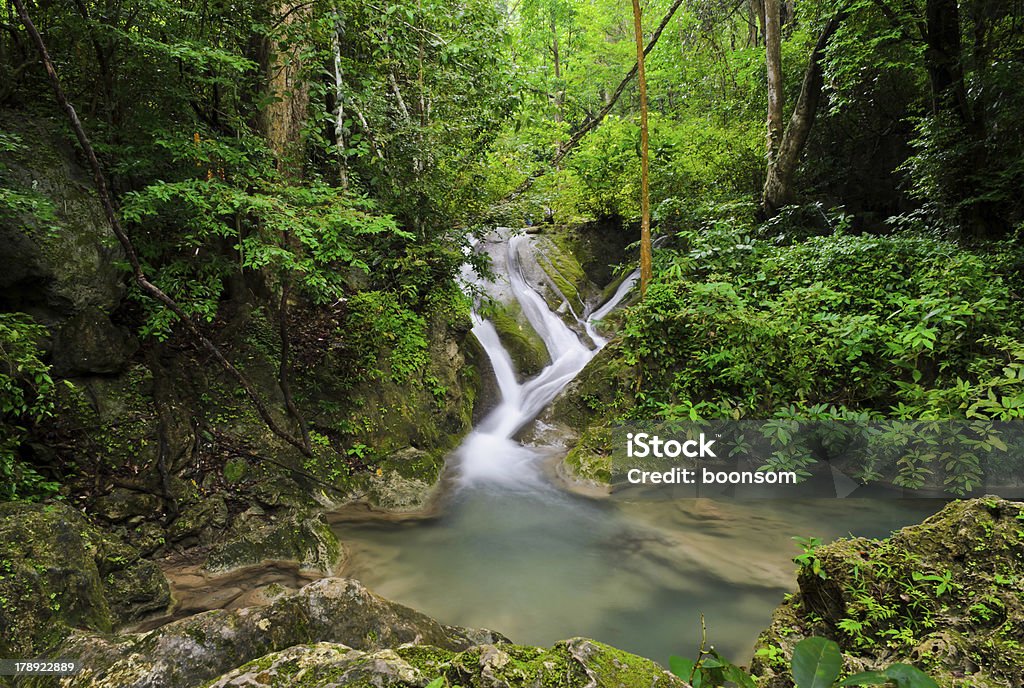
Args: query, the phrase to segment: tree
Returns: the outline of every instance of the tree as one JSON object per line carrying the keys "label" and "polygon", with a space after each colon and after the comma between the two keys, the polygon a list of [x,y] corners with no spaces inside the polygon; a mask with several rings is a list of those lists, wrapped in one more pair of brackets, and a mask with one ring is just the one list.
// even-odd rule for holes
{"label": "tree", "polygon": [[632,0],[637,55],[637,74],[639,90],[641,142],[640,147],[641,171],[641,231],[640,250],[641,294],[645,294],[652,278],[652,255],[650,221],[648,138],[647,87],[644,67],[645,51],[642,23],[642,12],[638,0]]}
{"label": "tree", "polygon": [[[772,74],[773,66],[769,63],[769,112],[768,159],[766,179],[762,193],[761,214],[765,217],[772,217],[784,206],[793,202],[795,197],[794,178],[816,117],[822,95],[823,79],[823,62],[828,44],[846,16],[846,10],[841,10],[826,22],[819,35],[805,70],[798,98],[777,149],[772,147],[773,133],[773,117],[778,116],[781,122],[781,91],[778,91],[777,111],[773,114],[772,97]],[[766,29],[767,54],[772,55],[772,31]],[[777,0],[766,0],[766,9],[774,3],[777,9]],[[772,23],[766,18],[766,27]]]}

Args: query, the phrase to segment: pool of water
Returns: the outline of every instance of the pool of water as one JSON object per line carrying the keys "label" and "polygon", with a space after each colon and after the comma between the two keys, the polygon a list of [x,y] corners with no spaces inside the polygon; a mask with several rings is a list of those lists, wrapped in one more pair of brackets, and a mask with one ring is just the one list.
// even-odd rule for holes
{"label": "pool of water", "polygon": [[448,624],[492,628],[523,644],[545,645],[574,636],[588,636],[666,664],[671,654],[694,655],[700,641],[700,615],[705,615],[709,641],[736,662],[748,662],[757,634],[768,625],[772,610],[795,585],[794,536],[814,536],[826,541],[849,534],[880,538],[897,528],[920,521],[943,506],[940,500],[901,500],[714,501],[703,499],[672,499],[662,493],[628,494],[597,501],[534,485],[520,490],[484,485],[456,490],[443,505],[440,516],[422,521],[339,523],[334,527],[351,554],[345,573],[360,580],[381,595],[418,609]]}

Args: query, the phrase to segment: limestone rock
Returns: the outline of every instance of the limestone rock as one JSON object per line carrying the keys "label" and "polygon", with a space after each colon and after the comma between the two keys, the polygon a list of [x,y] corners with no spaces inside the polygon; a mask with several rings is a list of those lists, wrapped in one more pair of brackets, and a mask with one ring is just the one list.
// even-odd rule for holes
{"label": "limestone rock", "polygon": [[463,686],[467,688],[500,688],[554,686],[566,688],[683,688],[686,684],[654,663],[591,640],[578,638],[558,643],[549,650],[526,646],[485,644],[459,652],[420,645],[414,645],[365,653],[342,645],[326,643],[295,646],[248,663],[208,684],[208,688],[227,688],[231,686],[264,686],[271,688],[298,686],[317,688],[340,686],[392,688],[422,688],[441,676],[447,686]]}
{"label": "limestone rock", "polygon": [[52,647],[73,627],[108,632],[118,625],[138,618],[147,612],[165,608],[170,600],[167,582],[156,565],[139,557],[137,551],[101,532],[89,523],[81,513],[64,504],[0,503],[0,599],[4,600],[0,607],[0,657],[28,657]]}
{"label": "limestone rock", "polygon": [[144,635],[113,637],[79,633],[61,647],[61,656],[81,659],[86,669],[78,675],[65,681],[65,685],[116,688],[181,688],[201,685],[255,659],[297,645],[322,642],[337,643],[368,653],[412,642],[457,652],[478,644],[504,641],[503,636],[487,631],[444,626],[422,614],[373,594],[357,581],[340,578],[324,578],[291,595],[283,597],[266,606],[229,611],[211,611],[173,622]]}
{"label": "limestone rock", "polygon": [[243,525],[244,529],[238,537],[223,544],[214,546],[209,555],[205,567],[208,571],[220,573],[270,560],[287,560],[299,562],[299,569],[317,571],[325,575],[331,575],[342,557],[341,546],[333,532],[321,515],[311,515],[300,512],[290,512],[274,521],[255,528],[249,526],[250,518]]}
{"label": "limestone rock", "polygon": [[991,497],[953,502],[921,524],[903,528],[887,540],[849,539],[818,547],[811,553],[819,562],[821,575],[804,566],[798,577],[799,593],[775,610],[771,626],[760,635],[752,670],[761,679],[758,685],[770,688],[791,688],[793,684],[786,667],[796,642],[811,634],[832,638],[840,644],[850,671],[877,669],[898,661],[913,664],[930,675],[943,687],[970,685],[974,688],[1018,688],[1024,660],[1020,639],[1024,637],[1024,504]]}

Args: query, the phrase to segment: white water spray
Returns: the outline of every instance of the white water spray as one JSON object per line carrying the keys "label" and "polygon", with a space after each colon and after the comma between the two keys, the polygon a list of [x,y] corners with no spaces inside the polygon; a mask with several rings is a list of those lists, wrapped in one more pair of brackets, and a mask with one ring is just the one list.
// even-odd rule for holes
{"label": "white water spray", "polygon": [[542,340],[552,362],[534,377],[519,384],[510,355],[502,344],[493,325],[475,314],[473,331],[492,364],[501,395],[501,402],[467,437],[457,451],[460,481],[462,485],[497,484],[506,487],[531,489],[543,485],[537,465],[540,454],[512,439],[525,425],[535,418],[580,371],[608,341],[594,330],[593,322],[606,316],[625,298],[637,280],[635,275],[628,276],[610,299],[585,320],[576,319],[593,342],[592,348],[550,308],[542,296],[529,285],[523,273],[522,260],[533,260],[528,236],[518,235],[509,238],[506,245],[507,278],[513,295],[519,303],[526,318]]}

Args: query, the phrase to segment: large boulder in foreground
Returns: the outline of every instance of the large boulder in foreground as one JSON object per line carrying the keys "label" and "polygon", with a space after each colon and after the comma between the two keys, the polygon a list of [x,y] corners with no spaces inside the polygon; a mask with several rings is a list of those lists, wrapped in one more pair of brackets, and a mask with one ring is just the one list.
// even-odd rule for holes
{"label": "large boulder in foreground", "polygon": [[0,507],[0,651],[0,657],[31,657],[51,649],[74,628],[108,632],[120,624],[132,621],[147,613],[166,608],[171,598],[166,580],[157,565],[140,557],[137,551],[97,529],[78,511],[64,504],[2,503]]}
{"label": "large boulder in foreground", "polygon": [[474,630],[443,625],[423,614],[375,595],[354,579],[324,578],[267,606],[205,612],[166,625],[146,634],[104,637],[93,634],[76,634],[61,649],[60,656],[82,660],[84,671],[66,681],[66,685],[112,688],[180,688],[198,686],[243,664],[294,645],[322,642],[338,643],[357,650],[371,652],[410,643],[420,643],[451,651],[460,651],[475,645],[503,641],[504,637],[486,630]]}
{"label": "large boulder in foreground", "polygon": [[794,644],[808,635],[821,635],[837,640],[844,652],[848,671],[874,670],[899,661],[912,664],[927,672],[943,687],[1020,688],[1024,672],[1024,504],[991,497],[953,502],[921,524],[902,529],[886,540],[848,539],[815,548],[798,575],[799,591],[775,611],[771,627],[760,636],[752,668],[762,688],[790,688],[794,685],[786,670]]}
{"label": "large boulder in foreground", "polygon": [[335,644],[299,645],[246,664],[208,684],[209,688],[250,687],[286,688],[297,685],[312,688],[325,688],[337,686],[372,686],[382,688],[422,688],[442,676],[446,686],[463,686],[467,688],[500,688],[544,686],[606,688],[665,688],[684,687],[684,683],[653,662],[591,640],[577,638],[557,643],[551,650],[506,644],[476,646],[462,652],[455,652],[427,646],[408,645],[394,649],[366,652]]}

